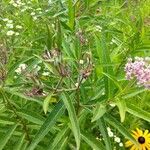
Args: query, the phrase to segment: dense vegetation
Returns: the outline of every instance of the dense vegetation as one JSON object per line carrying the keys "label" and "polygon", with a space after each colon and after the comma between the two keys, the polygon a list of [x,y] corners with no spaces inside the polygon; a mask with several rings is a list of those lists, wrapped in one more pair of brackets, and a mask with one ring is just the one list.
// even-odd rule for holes
{"label": "dense vegetation", "polygon": [[[31,150],[35,149],[40,150],[61,150],[74,149],[88,150],[92,149],[97,150],[125,150],[125,142],[129,140],[136,145],[140,140],[131,135],[131,131],[137,128],[144,131],[150,130],[150,60],[150,0],[48,0],[0,0],[0,103],[0,150]],[[140,68],[135,73],[132,67],[136,69],[139,62],[146,63],[144,70],[147,74],[146,78],[141,79]],[[141,147],[141,150],[150,150],[150,144],[145,149]],[[150,143],[150,136],[145,139]],[[127,67],[131,67],[129,71]]]}

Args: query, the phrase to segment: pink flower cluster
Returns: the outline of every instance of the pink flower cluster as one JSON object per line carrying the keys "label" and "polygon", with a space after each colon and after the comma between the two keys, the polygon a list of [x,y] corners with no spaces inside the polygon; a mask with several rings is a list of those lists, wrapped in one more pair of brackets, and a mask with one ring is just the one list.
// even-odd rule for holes
{"label": "pink flower cluster", "polygon": [[146,58],[139,57],[135,57],[134,60],[131,58],[128,59],[128,61],[125,66],[126,75],[126,79],[129,80],[130,80],[134,78],[137,80],[137,85],[141,86],[145,86],[143,87],[150,89],[150,57],[144,57]]}

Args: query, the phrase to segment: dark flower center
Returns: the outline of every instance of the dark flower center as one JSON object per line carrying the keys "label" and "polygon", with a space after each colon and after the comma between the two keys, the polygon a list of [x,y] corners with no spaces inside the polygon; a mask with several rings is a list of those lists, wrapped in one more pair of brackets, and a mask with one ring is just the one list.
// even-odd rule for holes
{"label": "dark flower center", "polygon": [[138,138],[138,142],[141,144],[144,144],[145,142],[145,138],[141,136]]}

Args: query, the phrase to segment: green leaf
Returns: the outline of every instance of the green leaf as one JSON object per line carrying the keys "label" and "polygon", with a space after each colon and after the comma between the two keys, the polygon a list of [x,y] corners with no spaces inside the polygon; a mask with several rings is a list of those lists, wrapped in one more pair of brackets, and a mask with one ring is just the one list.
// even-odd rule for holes
{"label": "green leaf", "polygon": [[121,121],[122,122],[124,122],[125,118],[126,110],[126,103],[124,99],[119,99],[119,97],[116,101],[116,104],[119,110]]}
{"label": "green leaf", "polygon": [[35,148],[38,144],[44,137],[49,131],[61,115],[63,115],[64,109],[65,109],[63,104],[64,103],[60,102],[57,104],[56,105],[52,111],[48,116],[48,117],[41,127],[38,132],[35,136],[33,140],[28,148],[28,150],[32,150],[35,149]]}
{"label": "green leaf", "polygon": [[107,150],[113,150],[110,138],[108,135],[107,128],[105,121],[103,118],[104,117],[101,118],[97,121],[99,126],[100,131],[104,139],[105,146]]}
{"label": "green leaf", "polygon": [[138,89],[137,91],[131,92],[128,94],[122,96],[123,99],[128,99],[138,95],[139,94],[144,92],[148,90],[146,89]]}
{"label": "green leaf", "polygon": [[52,47],[52,34],[49,26],[46,24],[47,30],[47,47],[50,51]]}
{"label": "green leaf", "polygon": [[22,111],[16,113],[19,115],[19,116],[25,119],[38,125],[42,125],[45,119],[43,118],[45,117],[42,117],[36,113],[31,111],[22,110]]}
{"label": "green leaf", "polygon": [[51,144],[48,149],[49,150],[58,150],[58,147],[60,147],[60,144],[59,144],[63,138],[64,139],[67,135],[68,132],[69,134],[69,130],[70,130],[68,126],[66,126],[59,132],[58,133],[54,139],[53,143],[52,141]]}
{"label": "green leaf", "polygon": [[93,122],[97,120],[103,116],[106,112],[107,110],[106,109],[106,105],[104,104],[97,104],[95,109],[94,112],[92,119],[92,123]]}
{"label": "green leaf", "polygon": [[21,146],[23,145],[23,142],[25,138],[25,134],[24,134],[20,137],[19,138],[19,139],[17,143],[16,144],[13,149],[16,150],[21,150]]}
{"label": "green leaf", "polygon": [[80,147],[80,130],[78,120],[76,114],[75,109],[73,105],[72,101],[68,95],[63,93],[62,94],[62,99],[68,111],[69,117],[71,124],[72,130],[74,134],[75,139],[77,147],[78,150]]}
{"label": "green leaf", "polygon": [[44,113],[46,114],[48,110],[49,104],[50,101],[53,95],[51,92],[44,100],[43,107]]}
{"label": "green leaf", "polygon": [[92,137],[94,136],[89,133],[85,132],[82,131],[81,134],[82,139],[89,145],[90,145],[92,149],[99,150],[106,150],[103,144],[97,140],[96,141],[96,137]]}
{"label": "green leaf", "polygon": [[114,88],[114,84],[110,78],[108,78],[108,75],[112,76],[114,76],[113,68],[112,65],[110,57],[110,53],[107,47],[106,40],[106,32],[105,34],[102,30],[101,36],[95,36],[97,51],[97,53],[99,58],[99,62],[102,66],[103,64],[103,72],[106,74],[107,74],[107,76],[105,75],[104,76],[105,91],[107,98],[107,99],[112,97]]}
{"label": "green leaf", "polygon": [[131,141],[137,145],[137,143],[135,139],[134,140],[134,136],[133,138],[132,136],[123,125],[119,122],[112,116],[109,114],[105,114],[104,119],[105,121],[106,119],[106,123],[107,122],[115,128],[124,136]]}
{"label": "green leaf", "polygon": [[150,113],[141,109],[138,107],[130,103],[127,103],[127,112],[128,112],[133,115],[146,121],[150,122]]}
{"label": "green leaf", "polygon": [[3,150],[8,141],[12,135],[16,128],[18,124],[14,124],[16,125],[11,126],[8,130],[3,137],[2,139],[1,137],[0,144],[0,150]]}
{"label": "green leaf", "polygon": [[68,0],[68,13],[69,19],[68,26],[73,30],[74,29],[75,21],[75,8],[73,4],[73,0]]}

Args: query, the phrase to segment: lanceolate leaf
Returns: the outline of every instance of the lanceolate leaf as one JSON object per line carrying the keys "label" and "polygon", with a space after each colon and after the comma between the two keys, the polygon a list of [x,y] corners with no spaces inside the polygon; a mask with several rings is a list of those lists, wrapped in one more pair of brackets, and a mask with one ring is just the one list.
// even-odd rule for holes
{"label": "lanceolate leaf", "polygon": [[104,139],[106,149],[109,150],[113,150],[113,148],[111,144],[111,141],[108,135],[107,131],[107,127],[104,119],[102,118],[104,117],[100,118],[101,119],[97,120],[99,127],[101,133]]}
{"label": "lanceolate leaf", "polygon": [[53,142],[51,142],[51,144],[48,148],[48,150],[58,150],[58,148],[60,145],[59,144],[62,140],[63,138],[64,140],[66,136],[67,138],[67,133],[69,133],[69,129],[70,130],[68,126],[66,126],[59,132],[58,133]]}
{"label": "lanceolate leaf", "polygon": [[82,131],[81,134],[82,139],[89,145],[90,145],[92,149],[99,150],[106,150],[103,144],[97,140],[95,139],[97,138],[93,137],[94,136],[89,133],[85,132]]}
{"label": "lanceolate leaf", "polygon": [[48,117],[41,127],[38,132],[35,136],[33,140],[28,148],[28,150],[32,150],[35,149],[35,148],[38,144],[44,137],[49,131],[50,129],[55,123],[61,115],[63,115],[64,110],[64,106],[62,102],[60,102],[57,104],[56,105],[52,111],[48,116]]}
{"label": "lanceolate leaf", "polygon": [[19,139],[14,148],[14,150],[20,150],[22,145],[23,145],[23,142],[25,138],[25,134],[23,134]]}
{"label": "lanceolate leaf", "polygon": [[107,77],[109,75],[114,76],[114,74],[110,58],[110,53],[107,47],[106,40],[106,33],[102,32],[102,34],[99,38],[99,36],[95,36],[96,42],[97,52],[99,57],[99,61],[103,68],[103,72],[107,74],[107,76],[105,74],[104,77],[105,91],[107,98],[108,98],[112,97],[113,91],[113,82]]}
{"label": "lanceolate leaf", "polygon": [[127,112],[128,112],[133,115],[137,117],[145,120],[149,122],[150,122],[150,113],[141,109],[138,107],[130,103],[128,103],[127,106]]}
{"label": "lanceolate leaf", "polygon": [[121,121],[122,123],[124,121],[126,112],[126,103],[124,99],[119,99],[119,97],[116,101],[116,105],[117,105],[119,110]]}
{"label": "lanceolate leaf", "polygon": [[17,126],[17,124],[16,124],[12,126],[8,129],[8,130],[3,137],[3,139],[1,136],[0,145],[0,150],[3,150],[8,141],[12,135],[15,130]]}
{"label": "lanceolate leaf", "polygon": [[53,94],[51,93],[44,99],[43,108],[45,114],[46,114],[48,110],[50,100],[51,100]]}
{"label": "lanceolate leaf", "polygon": [[73,105],[73,102],[70,98],[66,93],[64,93],[66,94],[62,93],[62,99],[68,111],[69,117],[71,124],[72,130],[74,134],[75,139],[77,147],[78,150],[80,146],[80,130],[78,120],[76,114],[75,109]]}
{"label": "lanceolate leaf", "polygon": [[94,112],[92,119],[92,123],[93,122],[97,120],[103,116],[106,112],[107,110],[106,111],[106,106],[103,104],[97,104],[95,109]]}

